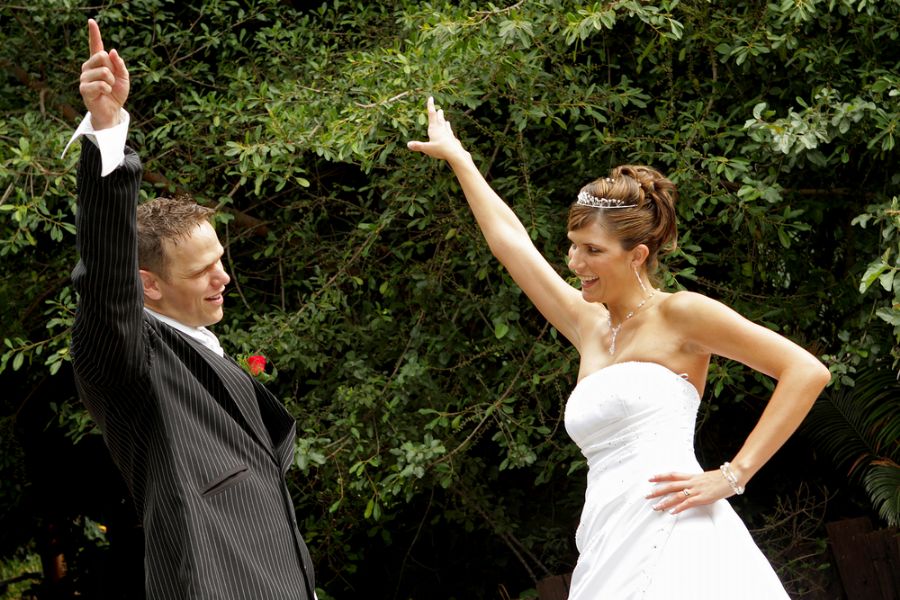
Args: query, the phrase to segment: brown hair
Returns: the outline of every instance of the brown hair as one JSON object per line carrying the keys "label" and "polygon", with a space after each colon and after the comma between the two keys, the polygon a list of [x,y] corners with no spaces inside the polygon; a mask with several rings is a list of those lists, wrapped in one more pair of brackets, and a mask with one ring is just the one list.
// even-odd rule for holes
{"label": "brown hair", "polygon": [[163,240],[176,242],[189,236],[193,229],[204,221],[210,221],[215,210],[199,205],[188,195],[179,195],[175,197],[160,197],[137,206],[137,230],[139,267],[163,277],[167,276],[168,260],[163,245]]}
{"label": "brown hair", "polygon": [[596,221],[619,240],[624,250],[630,250],[640,244],[645,244],[650,252],[647,259],[648,273],[654,273],[658,265],[659,251],[671,252],[677,247],[677,237],[675,203],[677,199],[677,191],[674,184],[657,170],[647,166],[624,165],[612,169],[608,177],[598,179],[584,186],[581,191],[593,196],[635,205],[628,208],[597,208],[573,203],[569,209],[568,230],[575,231]]}

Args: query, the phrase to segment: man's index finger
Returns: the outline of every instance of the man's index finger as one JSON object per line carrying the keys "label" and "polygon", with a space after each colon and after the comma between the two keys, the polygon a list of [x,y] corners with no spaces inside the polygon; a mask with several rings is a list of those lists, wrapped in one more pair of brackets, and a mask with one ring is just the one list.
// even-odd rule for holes
{"label": "man's index finger", "polygon": [[95,54],[104,50],[104,48],[99,27],[95,20],[91,19],[88,20],[90,55],[92,56]]}

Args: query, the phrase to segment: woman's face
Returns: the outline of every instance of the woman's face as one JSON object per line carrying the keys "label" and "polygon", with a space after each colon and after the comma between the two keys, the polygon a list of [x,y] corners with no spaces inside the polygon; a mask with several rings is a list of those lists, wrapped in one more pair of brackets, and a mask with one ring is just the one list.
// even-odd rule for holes
{"label": "woman's face", "polygon": [[568,254],[568,267],[580,279],[583,299],[590,302],[607,302],[616,297],[632,283],[634,278],[631,253],[623,249],[618,239],[612,235],[596,220],[583,227],[568,232],[568,237],[571,242]]}

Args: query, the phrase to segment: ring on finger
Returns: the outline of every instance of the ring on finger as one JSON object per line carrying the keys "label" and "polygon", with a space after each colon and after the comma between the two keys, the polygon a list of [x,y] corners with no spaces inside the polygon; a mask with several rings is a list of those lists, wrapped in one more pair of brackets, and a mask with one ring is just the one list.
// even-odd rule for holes
{"label": "ring on finger", "polygon": [[682,494],[686,497],[690,497],[691,493],[688,491],[689,490],[685,488],[682,490]]}

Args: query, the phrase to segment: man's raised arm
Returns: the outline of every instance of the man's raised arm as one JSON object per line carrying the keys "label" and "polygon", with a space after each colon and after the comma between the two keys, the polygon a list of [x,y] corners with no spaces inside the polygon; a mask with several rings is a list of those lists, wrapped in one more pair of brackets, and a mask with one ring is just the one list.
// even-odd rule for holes
{"label": "man's raised arm", "polygon": [[[138,272],[136,228],[136,209],[142,170],[137,154],[124,147],[128,121],[122,123],[123,106],[129,91],[128,71],[117,51],[105,52],[97,23],[89,19],[90,57],[82,66],[80,91],[89,114],[79,128],[89,125],[84,132],[94,135],[96,139],[84,142],[78,171],[77,243],[80,260],[72,275],[74,286],[80,295],[72,339],[73,363],[83,381],[102,386],[115,385],[133,378],[143,364],[142,320],[143,316],[143,291]],[[112,143],[121,158],[114,164],[106,165],[103,147]],[[121,141],[103,137],[104,132],[121,130]]]}
{"label": "man's raised arm", "polygon": [[129,114],[123,109],[130,87],[130,79],[124,62],[115,49],[108,53],[104,49],[99,27],[91,18],[88,22],[90,57],[82,66],[82,72],[80,80],[80,91],[88,113],[71,138],[63,151],[63,156],[75,140],[85,134],[99,149],[102,160],[101,175],[107,176],[124,161],[124,149],[129,121]]}

